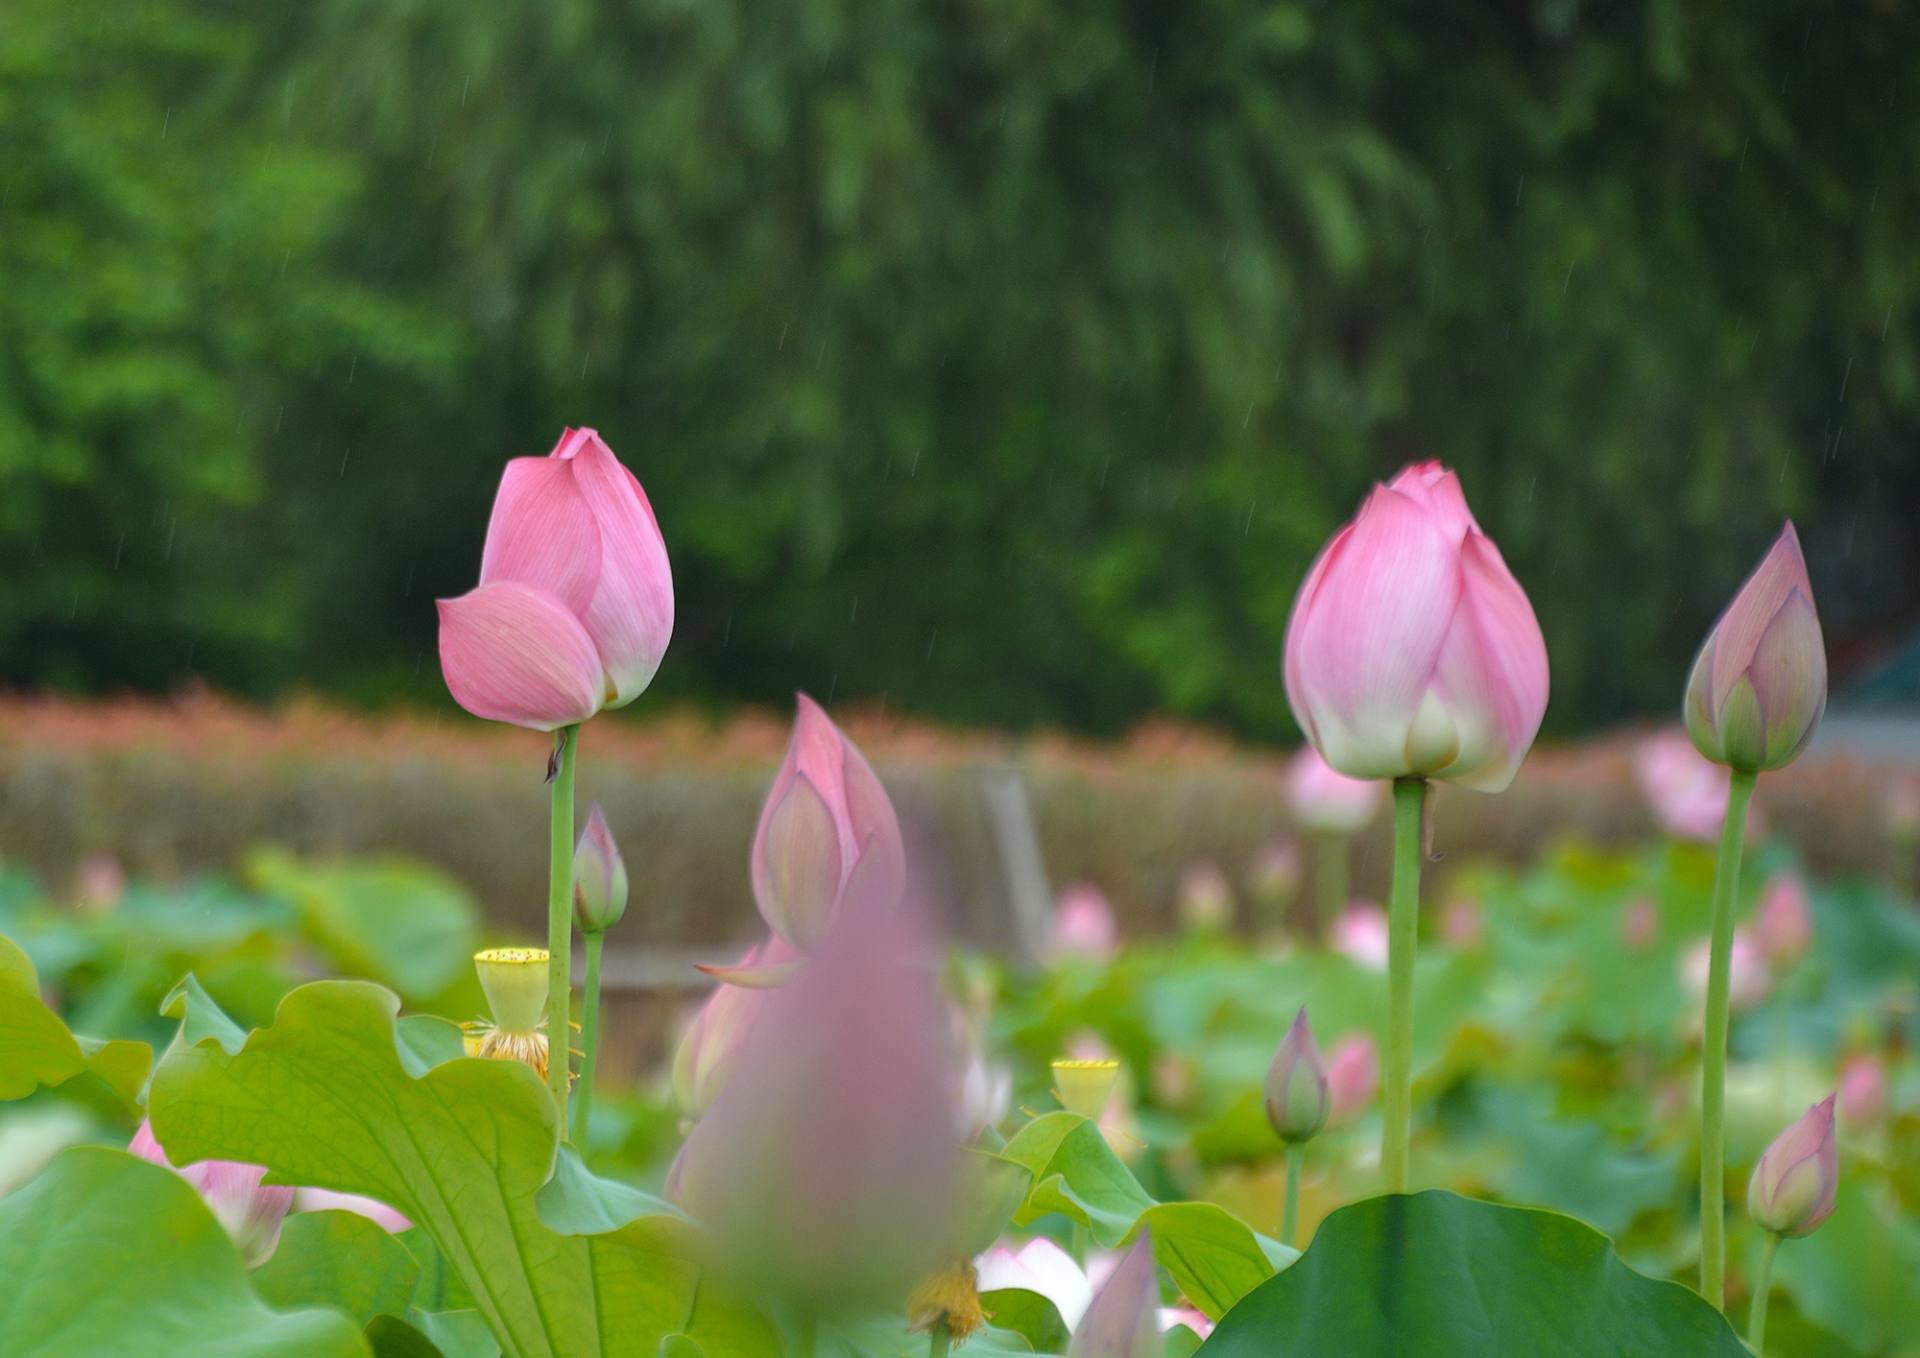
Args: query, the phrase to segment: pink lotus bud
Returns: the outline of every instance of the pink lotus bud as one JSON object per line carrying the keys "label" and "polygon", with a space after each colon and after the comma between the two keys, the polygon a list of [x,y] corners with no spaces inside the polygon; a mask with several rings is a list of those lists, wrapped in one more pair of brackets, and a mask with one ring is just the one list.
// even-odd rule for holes
{"label": "pink lotus bud", "polygon": [[[1735,1011],[1752,1008],[1764,1000],[1771,989],[1771,978],[1764,955],[1746,928],[1735,928],[1729,952],[1729,1005]],[[1710,939],[1700,939],[1683,957],[1683,974],[1689,988],[1699,997],[1704,997],[1708,986],[1711,960]]]}
{"label": "pink lotus bud", "polygon": [[1764,888],[1753,926],[1753,934],[1763,955],[1772,966],[1779,968],[1789,966],[1806,954],[1812,939],[1812,924],[1805,881],[1797,873],[1783,872],[1772,877]]}
{"label": "pink lotus bud", "polygon": [[586,826],[577,842],[573,862],[573,904],[575,920],[581,930],[587,933],[603,932],[623,916],[629,893],[628,873],[598,802],[592,806]]}
{"label": "pink lotus bud", "polygon": [[1288,799],[1295,821],[1304,829],[1327,834],[1351,835],[1366,827],[1376,815],[1384,799],[1385,787],[1380,781],[1347,777],[1331,767],[1310,744],[1293,757],[1288,776]]}
{"label": "pink lotus bud", "polygon": [[751,853],[752,887],[759,910],[773,931],[803,951],[822,938],[837,907],[850,890],[870,891],[881,901],[896,899],[904,887],[905,861],[900,826],[886,792],[867,761],[810,697],[799,693],[793,735],[763,807]]}
{"label": "pink lotus bud", "polygon": [[1143,1230],[1099,1290],[1073,1334],[1067,1358],[1144,1358],[1161,1353],[1158,1322],[1159,1284],[1148,1231]]}
{"label": "pink lotus bud", "polygon": [[1063,890],[1056,903],[1050,926],[1049,951],[1055,959],[1074,957],[1103,962],[1113,955],[1118,945],[1118,927],[1110,905],[1098,888],[1086,883],[1077,883]]}
{"label": "pink lotus bud", "polygon": [[1719,835],[1727,807],[1729,775],[1726,769],[1703,758],[1681,731],[1672,728],[1647,739],[1636,754],[1636,770],[1643,793],[1663,828],[1674,837],[1699,842],[1713,842]]}
{"label": "pink lotus bud", "polygon": [[201,1196],[252,1268],[271,1256],[278,1240],[283,1219],[292,1205],[294,1188],[262,1184],[266,1170],[261,1166],[218,1160],[202,1161],[180,1169],[174,1167],[153,1135],[149,1121],[143,1120],[128,1147],[129,1152],[151,1163],[176,1170]]}
{"label": "pink lotus bud", "polygon": [[1544,641],[1530,604],[1491,540],[1479,531],[1453,473],[1432,462],[1408,466],[1386,486],[1376,486],[1354,521],[1335,535],[1312,567],[1296,599],[1285,642],[1284,675],[1291,708],[1310,741],[1333,768],[1353,778],[1431,777],[1490,792],[1505,789],[1532,743],[1546,708],[1549,680]]}
{"label": "pink lotus bud", "polygon": [[1694,665],[1684,703],[1685,726],[1696,747],[1711,761],[1747,772],[1776,769],[1792,761],[1809,742],[1824,709],[1828,692],[1824,643],[1804,558],[1791,521],[1711,631]]}
{"label": "pink lotus bud", "polygon": [[1834,1111],[1835,1096],[1831,1095],[1789,1126],[1763,1153],[1749,1182],[1748,1215],[1762,1228],[1790,1238],[1810,1234],[1834,1211],[1838,1177]]}
{"label": "pink lotus bud", "polygon": [[402,1214],[388,1205],[366,1196],[312,1187],[301,1187],[294,1191],[293,1210],[302,1212],[332,1210],[349,1212],[367,1218],[391,1233],[399,1233],[411,1229],[412,1222]]}
{"label": "pink lotus bud", "polygon": [[1870,1053],[1860,1053],[1849,1058],[1842,1066],[1837,1094],[1839,1111],[1846,1116],[1850,1124],[1869,1125],[1879,1120],[1886,1111],[1887,1089],[1887,1068],[1877,1056]]}
{"label": "pink lotus bud", "polygon": [[1248,865],[1247,878],[1249,887],[1259,900],[1275,905],[1282,905],[1291,899],[1297,890],[1302,876],[1302,865],[1299,845],[1292,838],[1280,837],[1263,842],[1255,851]]}
{"label": "pink lotus bud", "polygon": [[1304,1005],[1297,1013],[1276,1053],[1264,1083],[1264,1100],[1267,1117],[1276,1134],[1287,1143],[1310,1141],[1326,1124],[1331,1108],[1328,1070],[1313,1036]]}
{"label": "pink lotus bud", "polygon": [[1190,864],[1182,873],[1178,893],[1178,916],[1183,927],[1191,932],[1209,934],[1226,932],[1233,926],[1234,900],[1231,886],[1217,866],[1209,861]]}
{"label": "pink lotus bud", "polygon": [[1093,1287],[1085,1271],[1069,1254],[1043,1235],[1030,1240],[1016,1251],[1002,1242],[976,1258],[977,1289],[982,1295],[995,1291],[1017,1289],[1033,1292],[1051,1301],[1069,1332],[1077,1329],[1093,1299]]}
{"label": "pink lotus bud", "polygon": [[1659,917],[1657,904],[1651,898],[1642,896],[1629,902],[1622,913],[1620,931],[1622,943],[1630,952],[1643,953],[1652,947],[1659,937]]}
{"label": "pink lotus bud", "polygon": [[[723,983],[712,991],[684,1032],[672,1067],[672,1086],[676,1101],[687,1116],[696,1118],[705,1114],[726,1084],[745,1039],[758,1018],[771,991]],[[737,968],[748,973],[792,963],[797,955],[776,935],[746,951]]]}
{"label": "pink lotus bud", "polygon": [[1389,927],[1386,913],[1377,904],[1367,901],[1354,901],[1334,921],[1329,935],[1333,949],[1369,970],[1384,971],[1388,965],[1389,947]]}
{"label": "pink lotus bud", "polygon": [[1335,1042],[1328,1056],[1327,1069],[1330,1104],[1330,1121],[1337,1124],[1347,1122],[1366,1110],[1374,1100],[1379,1087],[1379,1060],[1377,1044],[1370,1033],[1355,1032],[1346,1035]]}
{"label": "pink lotus bud", "polygon": [[646,689],[658,668],[673,628],[673,594],[669,560],[653,512],[639,483],[591,429],[568,429],[547,458],[514,458],[504,471],[488,530],[478,587],[464,596],[440,601],[442,666],[455,700],[477,716],[547,731],[584,720],[604,707],[622,707]]}

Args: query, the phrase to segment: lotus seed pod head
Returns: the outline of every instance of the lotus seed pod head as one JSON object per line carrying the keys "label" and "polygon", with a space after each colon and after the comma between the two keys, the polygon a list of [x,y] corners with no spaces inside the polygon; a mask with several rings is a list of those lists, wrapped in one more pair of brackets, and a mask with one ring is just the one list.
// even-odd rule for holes
{"label": "lotus seed pod head", "polygon": [[1066,1110],[1095,1121],[1104,1116],[1118,1082],[1119,1066],[1118,1060],[1102,1059],[1059,1059],[1051,1063],[1056,1098]]}
{"label": "lotus seed pod head", "polygon": [[532,1033],[539,1029],[544,1019],[549,990],[549,953],[546,949],[505,947],[487,949],[475,954],[474,960],[477,974],[496,1026],[509,1032]]}

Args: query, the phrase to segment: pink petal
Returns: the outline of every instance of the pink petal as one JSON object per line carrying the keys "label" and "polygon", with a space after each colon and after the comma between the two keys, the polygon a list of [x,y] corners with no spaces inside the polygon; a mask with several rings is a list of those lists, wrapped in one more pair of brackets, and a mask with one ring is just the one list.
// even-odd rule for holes
{"label": "pink petal", "polygon": [[439,600],[441,662],[449,690],[462,707],[477,716],[546,731],[586,720],[598,711],[606,683],[596,649],[578,619],[550,594],[511,581],[484,585],[458,598]]}
{"label": "pink petal", "polygon": [[1711,690],[1710,705],[1716,718],[1736,682],[1752,663],[1764,633],[1795,587],[1811,603],[1813,595],[1802,551],[1794,527],[1789,520],[1767,554],[1736,595],[1712,631]]}
{"label": "pink petal", "polygon": [[843,860],[831,810],[808,776],[802,772],[762,820],[752,854],[753,881],[757,900],[771,928],[797,946],[809,947],[824,933],[842,884]]}
{"label": "pink petal", "polygon": [[596,587],[582,617],[599,650],[614,692],[608,706],[623,706],[644,691],[657,671],[670,640],[674,618],[674,598],[670,562],[653,511],[640,483],[591,429],[577,431],[556,450],[553,465],[571,467],[574,480],[597,526],[600,554]]}
{"label": "pink petal", "polygon": [[1444,698],[1463,740],[1458,763],[1437,773],[1445,779],[1484,791],[1502,791],[1511,781],[1540,727],[1548,697],[1549,673],[1544,640],[1527,597],[1488,538],[1476,531],[1469,533],[1461,546],[1462,590],[1460,606],[1437,671]]}
{"label": "pink petal", "polygon": [[600,533],[585,497],[580,493],[566,464],[549,459],[524,457],[511,460],[505,468],[493,508],[483,554],[479,583],[516,582],[545,592],[574,614],[582,614],[594,595],[601,569]]}
{"label": "pink petal", "polygon": [[1456,474],[1435,460],[1406,466],[1387,486],[1418,502],[1434,516],[1455,543],[1459,543],[1470,531],[1477,532],[1478,526],[1468,506]]}
{"label": "pink petal", "polygon": [[1791,590],[1758,642],[1749,670],[1765,724],[1765,763],[1770,769],[1790,761],[1811,739],[1825,706],[1827,694],[1827,667],[1822,631],[1811,599],[1796,587]]}

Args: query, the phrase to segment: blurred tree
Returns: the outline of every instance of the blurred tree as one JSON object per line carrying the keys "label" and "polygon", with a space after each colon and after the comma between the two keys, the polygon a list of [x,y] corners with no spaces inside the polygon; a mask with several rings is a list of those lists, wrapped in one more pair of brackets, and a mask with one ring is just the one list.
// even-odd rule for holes
{"label": "blurred tree", "polygon": [[[777,700],[793,685],[963,719],[1116,729],[1154,705],[1273,737],[1290,731],[1276,665],[1290,599],[1313,553],[1375,478],[1417,455],[1448,460],[1536,603],[1555,663],[1554,728],[1675,707],[1692,647],[1784,512],[1801,514],[1830,621],[1879,619],[1920,604],[1912,515],[1920,500],[1920,265],[1908,229],[1920,207],[1920,20],[1905,6],[1405,6],[1248,3],[1039,5],[810,0],[783,7],[659,0],[488,8],[423,0],[232,1],[221,11],[250,37],[193,103],[209,141],[170,173],[225,181],[218,146],[296,145],[341,176],[325,207],[295,214],[314,262],[286,273],[314,295],[403,311],[349,336],[257,334],[217,311],[201,318],[265,383],[235,435],[235,500],[271,488],[228,545],[239,565],[282,542],[288,604],[259,664],[358,693],[441,700],[428,598],[470,585],[498,463],[546,448],[564,422],[597,424],[649,487],[675,560],[681,622],[660,688],[704,701]],[[7,653],[19,676],[115,680],[114,593],[103,593],[84,664],[68,673]],[[29,176],[133,178],[152,167],[100,159],[55,174],[51,142]],[[286,257],[265,209],[231,247],[269,265]],[[102,523],[125,522],[114,492],[81,475],[75,492]],[[220,613],[182,585],[169,638]],[[178,441],[142,434],[156,476],[181,476]],[[20,605],[35,626],[61,630],[64,600],[48,592]],[[449,350],[419,343],[421,300],[460,337]],[[155,109],[170,98],[162,64],[129,97]],[[99,437],[63,418],[53,428],[91,451]],[[286,402],[278,437],[257,415]]]}

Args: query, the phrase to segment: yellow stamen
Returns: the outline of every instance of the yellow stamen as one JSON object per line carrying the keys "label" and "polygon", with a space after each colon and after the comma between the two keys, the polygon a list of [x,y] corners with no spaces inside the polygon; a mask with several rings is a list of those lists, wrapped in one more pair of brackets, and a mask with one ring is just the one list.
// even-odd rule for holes
{"label": "yellow stamen", "polygon": [[928,1331],[943,1323],[953,1343],[959,1345],[986,1321],[977,1289],[977,1273],[972,1261],[961,1258],[929,1274],[917,1284],[908,1298],[907,1308],[912,1330]]}

